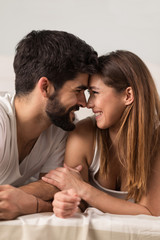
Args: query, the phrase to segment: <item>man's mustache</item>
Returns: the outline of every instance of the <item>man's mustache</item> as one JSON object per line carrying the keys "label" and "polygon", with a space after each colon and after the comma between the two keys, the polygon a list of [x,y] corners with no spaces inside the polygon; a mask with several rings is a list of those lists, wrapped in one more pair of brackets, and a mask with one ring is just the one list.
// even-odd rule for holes
{"label": "man's mustache", "polygon": [[68,111],[69,112],[74,111],[72,110],[77,111],[79,110],[79,105],[74,105],[76,106],[72,106]]}

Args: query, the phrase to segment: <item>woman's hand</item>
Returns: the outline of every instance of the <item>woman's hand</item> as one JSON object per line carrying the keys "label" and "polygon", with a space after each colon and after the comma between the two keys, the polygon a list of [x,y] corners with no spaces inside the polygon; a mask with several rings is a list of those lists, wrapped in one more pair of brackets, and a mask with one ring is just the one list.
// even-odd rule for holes
{"label": "woman's hand", "polygon": [[71,188],[75,190],[75,192],[79,194],[80,188],[81,190],[81,185],[83,182],[83,180],[81,176],[80,171],[82,168],[82,166],[80,165],[75,168],[71,168],[64,164],[64,167],[58,168],[54,170],[52,170],[47,174],[43,177],[42,176],[42,180],[57,187],[58,189],[62,190],[66,190],[71,189]]}
{"label": "woman's hand", "polygon": [[61,218],[65,218],[73,216],[74,214],[75,213],[79,211],[78,205],[80,204],[80,200],[81,200],[73,189],[68,189],[70,190],[64,190],[55,194],[54,199],[53,203],[52,201],[53,209],[53,210],[56,216]]}

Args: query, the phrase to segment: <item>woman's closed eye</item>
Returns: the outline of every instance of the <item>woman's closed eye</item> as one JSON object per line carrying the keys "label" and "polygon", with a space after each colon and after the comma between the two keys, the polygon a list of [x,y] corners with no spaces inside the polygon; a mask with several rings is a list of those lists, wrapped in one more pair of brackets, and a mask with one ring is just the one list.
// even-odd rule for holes
{"label": "woman's closed eye", "polygon": [[90,95],[94,95],[99,94],[99,92],[91,90],[88,90],[88,91]]}

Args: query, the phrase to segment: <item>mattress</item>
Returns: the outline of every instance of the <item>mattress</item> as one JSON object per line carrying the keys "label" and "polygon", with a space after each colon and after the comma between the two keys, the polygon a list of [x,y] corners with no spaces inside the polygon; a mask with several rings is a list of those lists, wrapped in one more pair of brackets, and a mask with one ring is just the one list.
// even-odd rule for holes
{"label": "mattress", "polygon": [[55,216],[54,213],[41,213],[29,215],[21,216],[14,220],[6,221],[0,221],[0,240],[7,240],[11,239],[18,240],[143,240],[160,240],[160,217],[149,216],[145,215],[138,215],[134,216],[128,215],[119,215],[104,213],[94,208],[89,208],[83,213],[76,213],[72,218],[62,219]]}

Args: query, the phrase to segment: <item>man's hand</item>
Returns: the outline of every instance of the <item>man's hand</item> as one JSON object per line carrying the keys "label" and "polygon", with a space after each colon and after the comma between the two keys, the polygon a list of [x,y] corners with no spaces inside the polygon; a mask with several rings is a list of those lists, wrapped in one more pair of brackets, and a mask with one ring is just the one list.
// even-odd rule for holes
{"label": "man's hand", "polygon": [[13,187],[9,185],[1,185],[0,188],[0,219],[8,220],[13,219],[21,215],[36,213],[37,200],[36,199],[33,195],[25,193],[25,192],[18,188]]}
{"label": "man's hand", "polygon": [[75,212],[79,212],[79,210],[78,205],[80,204],[80,200],[81,200],[73,189],[68,189],[70,190],[64,190],[55,194],[54,200],[52,204],[53,206],[53,210],[56,216],[61,218],[65,218],[73,216]]}

